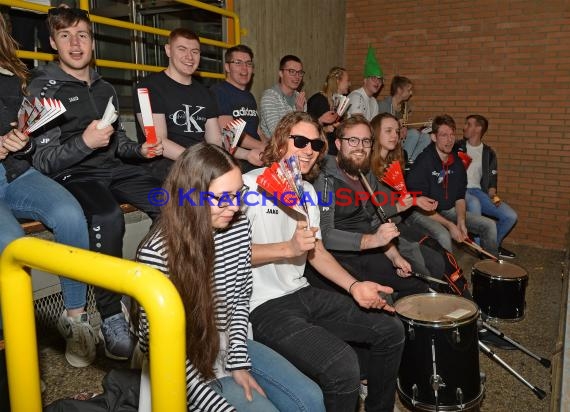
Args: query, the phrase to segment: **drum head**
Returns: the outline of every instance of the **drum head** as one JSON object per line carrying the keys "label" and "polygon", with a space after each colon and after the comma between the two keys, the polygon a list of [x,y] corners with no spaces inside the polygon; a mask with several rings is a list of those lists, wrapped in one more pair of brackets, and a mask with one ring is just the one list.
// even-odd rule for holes
{"label": "drum head", "polygon": [[408,296],[397,301],[395,305],[395,310],[400,317],[421,323],[433,325],[455,325],[464,323],[472,319],[477,316],[479,311],[477,305],[469,300],[462,297],[448,294],[427,293]]}
{"label": "drum head", "polygon": [[527,273],[525,269],[517,265],[508,262],[500,261],[485,260],[475,263],[474,269],[483,274],[493,277],[516,279],[517,278],[527,277]]}

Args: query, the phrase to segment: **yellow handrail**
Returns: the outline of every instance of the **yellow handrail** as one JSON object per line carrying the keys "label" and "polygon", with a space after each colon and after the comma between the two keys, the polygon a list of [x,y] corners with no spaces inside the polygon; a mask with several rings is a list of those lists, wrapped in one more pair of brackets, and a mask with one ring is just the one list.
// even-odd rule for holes
{"label": "yellow handrail", "polygon": [[41,412],[41,399],[31,277],[24,268],[31,267],[50,273],[58,273],[69,278],[132,296],[145,308],[149,320],[150,348],[150,378],[152,394],[152,410],[157,411],[168,411],[179,412],[186,411],[185,366],[185,323],[184,310],[180,297],[172,283],[161,273],[145,265],[35,238],[25,237],[16,240],[9,244],[0,256],[0,300],[5,339],[7,369],[12,412]]}
{"label": "yellow handrail", "polygon": [[[228,17],[234,19],[234,32],[233,39],[235,43],[230,43],[212,39],[200,37],[201,43],[223,48],[228,48],[240,42],[240,20],[237,14],[228,10],[193,0],[175,0],[176,2],[189,5]],[[90,14],[90,18],[92,22],[109,26],[121,28],[153,34],[166,37],[170,34],[170,30],[161,29],[153,27],[109,18]],[[97,59],[96,64],[101,67],[109,67],[129,70],[152,71],[162,71],[164,67]],[[4,5],[46,13],[51,7],[20,0],[0,0],[0,5]],[[54,59],[53,55],[46,53],[40,53],[29,51],[17,51],[18,57],[49,61]],[[225,79],[224,73],[204,72],[196,72],[203,77]],[[80,0],[79,4],[80,8],[89,11],[88,0]]]}

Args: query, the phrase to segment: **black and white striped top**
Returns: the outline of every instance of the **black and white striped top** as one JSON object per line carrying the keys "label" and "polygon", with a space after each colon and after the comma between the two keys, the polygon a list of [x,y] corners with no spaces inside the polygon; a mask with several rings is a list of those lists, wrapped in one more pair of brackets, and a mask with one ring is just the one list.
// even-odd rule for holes
{"label": "black and white striped top", "polygon": [[[223,346],[223,340],[227,341],[226,352],[221,351],[220,356],[224,371],[216,371],[216,377],[226,376],[233,370],[250,369],[251,364],[247,351],[247,339],[249,308],[249,301],[252,289],[251,262],[251,227],[246,215],[241,215],[229,228],[214,234],[215,256],[213,279],[214,283],[215,313],[217,327],[220,334],[220,345]],[[186,364],[186,381],[188,411],[214,411],[218,412],[235,411],[235,409],[204,380],[187,357]],[[137,260],[159,270],[168,277],[167,250],[160,232],[147,241],[137,252]],[[141,310],[138,333],[141,350],[148,354],[148,323],[145,311]]]}

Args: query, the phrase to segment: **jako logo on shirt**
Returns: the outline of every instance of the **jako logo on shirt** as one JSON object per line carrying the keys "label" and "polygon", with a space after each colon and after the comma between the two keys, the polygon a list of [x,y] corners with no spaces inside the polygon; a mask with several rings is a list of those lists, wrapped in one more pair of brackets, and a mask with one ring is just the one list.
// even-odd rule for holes
{"label": "jako logo on shirt", "polygon": [[199,121],[205,124],[206,118],[202,116],[198,116],[196,115],[206,107],[202,106],[197,106],[193,107],[190,105],[183,104],[184,108],[173,113],[170,117],[175,125],[180,126],[185,126],[186,128],[185,132],[197,132],[201,133],[205,130],[199,125],[197,121]]}
{"label": "jako logo on shirt", "polygon": [[248,107],[241,107],[243,108],[233,110],[232,112],[232,116],[235,117],[256,117],[259,115],[258,114],[257,110],[246,108]]}

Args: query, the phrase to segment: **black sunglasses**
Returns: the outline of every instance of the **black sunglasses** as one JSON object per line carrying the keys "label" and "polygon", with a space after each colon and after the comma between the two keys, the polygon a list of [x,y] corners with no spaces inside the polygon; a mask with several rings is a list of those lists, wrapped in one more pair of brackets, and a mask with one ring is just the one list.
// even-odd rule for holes
{"label": "black sunglasses", "polygon": [[63,7],[55,7],[48,10],[48,16],[67,15],[71,17],[78,18],[83,18],[89,20],[89,13],[85,10],[79,8],[75,8]]}
{"label": "black sunglasses", "polygon": [[319,139],[310,139],[304,136],[300,135],[290,135],[289,138],[294,139],[294,147],[301,149],[306,147],[310,144],[313,151],[320,152],[324,148],[325,142]]}

